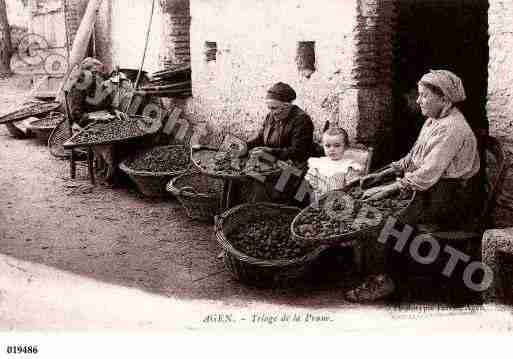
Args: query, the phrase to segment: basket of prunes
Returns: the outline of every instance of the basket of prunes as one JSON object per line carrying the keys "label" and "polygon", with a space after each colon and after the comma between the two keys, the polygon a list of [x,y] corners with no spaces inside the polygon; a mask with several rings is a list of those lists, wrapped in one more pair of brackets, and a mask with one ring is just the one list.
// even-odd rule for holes
{"label": "basket of prunes", "polygon": [[313,262],[325,248],[314,242],[299,242],[290,234],[290,224],[300,211],[300,208],[283,206],[277,204],[260,202],[243,204],[229,210],[216,217],[215,230],[216,239],[224,251],[224,264],[234,278],[248,284],[256,286],[288,286],[297,284],[307,275]]}
{"label": "basket of prunes", "polygon": [[140,192],[146,196],[153,197],[167,196],[166,185],[171,179],[186,172],[189,167],[189,154],[185,147],[180,145],[171,145],[167,146],[161,146],[145,150],[130,158],[122,162],[118,167],[133,180]]}
{"label": "basket of prunes", "polygon": [[385,223],[390,216],[400,217],[413,201],[415,197],[415,192],[404,191],[398,192],[389,197],[376,200],[362,200],[364,191],[356,181],[342,189],[328,192],[304,209],[296,216],[291,224],[291,234],[299,242],[314,242],[325,245],[352,246],[358,239],[373,233],[377,236]]}

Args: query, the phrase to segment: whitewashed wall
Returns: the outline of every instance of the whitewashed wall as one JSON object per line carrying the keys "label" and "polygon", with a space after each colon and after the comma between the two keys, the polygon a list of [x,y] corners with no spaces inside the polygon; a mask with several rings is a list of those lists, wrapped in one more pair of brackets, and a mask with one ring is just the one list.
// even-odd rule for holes
{"label": "whitewashed wall", "polygon": [[[188,110],[195,116],[208,119],[217,126],[231,124],[233,128],[240,125],[247,132],[252,132],[258,127],[266,112],[263,100],[268,87],[278,81],[288,82],[298,93],[296,103],[311,115],[318,130],[331,112],[320,107],[324,99],[331,96],[335,98],[335,109],[341,97],[341,106],[347,108],[347,114],[356,107],[356,92],[349,91],[343,96],[337,96],[351,81],[351,70],[353,66],[354,46],[352,35],[356,19],[356,0],[321,0],[315,1],[283,0],[279,1],[271,0],[244,1],[236,0],[191,0],[191,59],[193,75],[193,99],[189,102]],[[316,70],[309,80],[299,75],[295,61],[297,41],[316,41]],[[217,61],[206,63],[204,52],[204,41],[216,41],[218,46]],[[356,121],[348,121],[346,125],[356,127]],[[353,135],[356,128],[348,128]]]}
{"label": "whitewashed wall", "polygon": [[[112,65],[119,65],[123,68],[139,68],[144,48],[146,32],[151,11],[151,0],[112,0],[111,36],[112,46]],[[150,36],[144,70],[151,72],[161,69],[160,60],[162,28],[161,22],[162,18],[162,12],[158,1],[156,1]]]}

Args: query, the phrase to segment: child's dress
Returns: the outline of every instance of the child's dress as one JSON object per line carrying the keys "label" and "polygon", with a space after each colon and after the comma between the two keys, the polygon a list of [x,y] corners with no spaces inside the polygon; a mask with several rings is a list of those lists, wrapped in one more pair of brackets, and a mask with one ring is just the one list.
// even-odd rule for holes
{"label": "child's dress", "polygon": [[339,160],[332,160],[328,157],[313,158],[313,157],[308,159],[308,171],[305,177],[311,187],[313,196],[312,201],[317,200],[322,195],[330,191],[342,188],[353,179],[363,174],[364,168],[362,164],[353,159],[345,157]]}

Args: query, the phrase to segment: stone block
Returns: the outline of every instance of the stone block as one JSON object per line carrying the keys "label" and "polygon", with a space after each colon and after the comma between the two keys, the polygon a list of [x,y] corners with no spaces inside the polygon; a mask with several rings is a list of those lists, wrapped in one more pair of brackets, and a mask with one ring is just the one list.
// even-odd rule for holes
{"label": "stone block", "polygon": [[513,268],[507,268],[501,263],[505,253],[513,257],[513,227],[500,229],[491,229],[486,231],[483,236],[482,253],[482,259],[484,264],[490,267],[493,273],[493,279],[491,285],[483,294],[485,302],[510,302],[513,297],[513,293],[511,293],[511,285],[513,281],[513,276],[511,275]]}

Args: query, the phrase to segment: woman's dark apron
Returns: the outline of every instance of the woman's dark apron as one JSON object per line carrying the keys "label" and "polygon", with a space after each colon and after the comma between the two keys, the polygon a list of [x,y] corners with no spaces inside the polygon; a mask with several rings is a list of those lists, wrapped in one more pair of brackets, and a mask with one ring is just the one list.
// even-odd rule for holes
{"label": "woman's dark apron", "polygon": [[[480,182],[477,175],[468,180],[452,179],[442,179],[428,190],[423,192],[417,192],[416,197],[411,205],[398,219],[401,224],[396,224],[397,230],[402,230],[402,225],[407,224],[414,228],[413,232],[406,243],[403,250],[399,252],[394,249],[395,240],[388,240],[385,244],[385,270],[397,281],[408,272],[412,271],[427,269],[426,265],[415,263],[410,254],[409,247],[415,236],[423,232],[462,230],[472,232],[483,202]],[[426,256],[430,248],[420,246],[419,251],[420,256]],[[446,255],[441,247],[440,255]]]}
{"label": "woman's dark apron", "polygon": [[449,230],[468,229],[467,226],[472,226],[480,206],[479,184],[476,175],[472,178],[467,180],[455,179],[441,179],[427,191],[417,192],[413,202],[400,218],[401,222],[415,227],[419,225],[427,226],[439,230]]}

